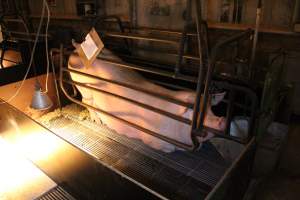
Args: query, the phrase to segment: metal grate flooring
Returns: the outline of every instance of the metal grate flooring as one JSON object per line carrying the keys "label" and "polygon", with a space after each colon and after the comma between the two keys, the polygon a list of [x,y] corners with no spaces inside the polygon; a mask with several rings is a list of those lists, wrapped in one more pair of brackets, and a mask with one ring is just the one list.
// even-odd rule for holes
{"label": "metal grate flooring", "polygon": [[192,152],[179,151],[172,153],[165,153],[152,149],[138,140],[127,138],[126,136],[120,135],[103,125],[99,125],[87,120],[78,119],[78,115],[62,115],[54,119],[50,123],[46,125],[53,132],[69,142],[75,145],[84,151],[117,170],[118,170],[146,186],[173,199],[176,198],[198,199],[201,195],[205,196],[216,184],[228,167],[223,159],[217,152],[211,144],[204,144],[200,151],[192,153]]}
{"label": "metal grate flooring", "polygon": [[63,189],[59,186],[58,186],[54,188],[49,191],[36,199],[37,200],[77,200],[73,197]]}

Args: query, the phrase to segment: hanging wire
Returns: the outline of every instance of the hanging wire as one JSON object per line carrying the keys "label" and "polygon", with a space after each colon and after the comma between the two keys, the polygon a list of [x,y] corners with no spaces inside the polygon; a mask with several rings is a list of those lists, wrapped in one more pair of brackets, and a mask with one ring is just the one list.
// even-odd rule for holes
{"label": "hanging wire", "polygon": [[[26,79],[28,76],[33,62],[34,56],[35,51],[37,43],[40,33],[42,25],[43,19],[45,12],[45,3],[43,3],[43,6],[40,20],[36,36],[33,47],[31,54],[30,61],[27,70],[21,83],[16,92],[7,100],[3,100],[3,102],[0,102],[0,104],[2,104],[10,102],[18,95],[24,84]],[[45,1],[46,0],[42,1],[45,2]]]}
{"label": "hanging wire", "polygon": [[50,68],[49,60],[48,43],[48,30],[50,19],[50,12],[48,4],[46,0],[43,0],[45,6],[47,10],[47,20],[45,34],[45,47],[46,55],[47,69],[46,76],[45,89],[44,93],[47,93],[48,91],[48,87],[49,71],[49,66]]}

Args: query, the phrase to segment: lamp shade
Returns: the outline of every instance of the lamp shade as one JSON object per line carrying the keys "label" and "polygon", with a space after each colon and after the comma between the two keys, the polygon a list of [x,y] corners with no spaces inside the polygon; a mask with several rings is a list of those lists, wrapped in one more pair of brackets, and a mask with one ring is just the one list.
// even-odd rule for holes
{"label": "lamp shade", "polygon": [[45,92],[41,91],[41,87],[39,83],[37,81],[35,85],[35,90],[33,96],[30,107],[37,110],[46,110],[52,107],[53,104],[51,100]]}

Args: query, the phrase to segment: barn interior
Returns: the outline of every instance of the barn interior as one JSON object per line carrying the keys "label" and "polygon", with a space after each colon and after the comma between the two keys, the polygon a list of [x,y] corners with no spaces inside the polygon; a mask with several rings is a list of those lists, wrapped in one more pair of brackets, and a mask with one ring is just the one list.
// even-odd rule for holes
{"label": "barn interior", "polygon": [[299,75],[300,49],[300,0],[109,0],[0,0],[0,199],[76,200],[123,199],[239,199],[247,200],[262,199],[298,199],[300,194],[300,135],[300,80]]}

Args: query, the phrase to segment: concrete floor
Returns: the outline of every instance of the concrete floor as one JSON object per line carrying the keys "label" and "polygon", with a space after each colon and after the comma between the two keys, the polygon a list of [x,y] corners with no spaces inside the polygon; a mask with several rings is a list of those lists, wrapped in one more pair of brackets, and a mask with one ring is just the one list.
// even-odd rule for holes
{"label": "concrete floor", "polygon": [[289,133],[287,137],[287,142],[283,150],[280,160],[278,169],[269,177],[264,180],[259,186],[256,194],[254,199],[259,200],[300,200],[300,119],[296,118],[298,119],[294,119],[289,128]]}

